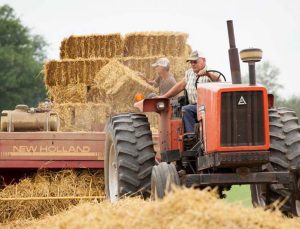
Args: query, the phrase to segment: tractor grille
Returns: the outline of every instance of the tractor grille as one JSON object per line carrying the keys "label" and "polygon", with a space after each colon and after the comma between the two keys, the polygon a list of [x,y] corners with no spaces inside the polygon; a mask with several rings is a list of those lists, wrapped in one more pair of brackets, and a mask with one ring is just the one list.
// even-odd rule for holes
{"label": "tractor grille", "polygon": [[223,92],[221,95],[221,146],[227,147],[230,146],[252,146],[263,145],[265,144],[264,133],[264,123],[263,100],[263,93],[260,91],[243,91],[239,92]]}

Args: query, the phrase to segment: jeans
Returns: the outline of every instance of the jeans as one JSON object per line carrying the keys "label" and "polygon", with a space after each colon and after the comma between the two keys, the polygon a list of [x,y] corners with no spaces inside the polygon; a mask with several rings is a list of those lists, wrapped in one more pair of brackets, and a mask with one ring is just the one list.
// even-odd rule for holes
{"label": "jeans", "polygon": [[185,132],[194,132],[194,126],[196,123],[197,119],[197,115],[196,104],[190,104],[182,107],[183,116],[183,120],[184,124]]}

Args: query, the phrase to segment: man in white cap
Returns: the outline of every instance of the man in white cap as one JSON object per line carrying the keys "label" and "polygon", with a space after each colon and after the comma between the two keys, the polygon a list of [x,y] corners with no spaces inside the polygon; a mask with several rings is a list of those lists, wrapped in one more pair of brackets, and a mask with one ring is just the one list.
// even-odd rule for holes
{"label": "man in white cap", "polygon": [[[145,74],[140,74],[141,77],[149,84],[155,87],[158,87],[159,89],[159,94],[162,95],[168,92],[176,83],[176,81],[174,77],[169,71],[170,67],[170,63],[168,59],[166,58],[159,58],[155,63],[151,65],[151,66],[155,68],[157,75],[155,79],[153,80],[149,80],[143,75]],[[149,97],[154,97],[155,95],[151,96]]]}
{"label": "man in white cap", "polygon": [[194,132],[194,126],[197,120],[197,115],[196,106],[197,100],[196,79],[198,83],[204,83],[216,81],[219,81],[219,76],[214,73],[207,72],[206,60],[203,54],[197,51],[193,51],[187,60],[191,64],[191,68],[185,72],[185,77],[181,81],[177,83],[166,93],[159,97],[170,98],[175,96],[185,89],[186,89],[188,97],[188,105],[182,107],[184,127],[186,133],[190,133]]}

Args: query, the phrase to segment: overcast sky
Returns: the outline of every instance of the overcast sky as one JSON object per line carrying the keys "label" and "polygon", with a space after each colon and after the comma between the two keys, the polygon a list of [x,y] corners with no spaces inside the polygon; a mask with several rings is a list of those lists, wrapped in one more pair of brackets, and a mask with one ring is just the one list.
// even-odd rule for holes
{"label": "overcast sky", "polygon": [[[228,42],[226,20],[232,19],[234,24],[236,43],[239,50],[250,47],[262,48],[263,52],[263,61],[269,61],[280,69],[279,82],[284,85],[284,90],[280,93],[285,96],[295,94],[300,96],[300,73],[298,69],[300,58],[300,0],[250,0],[246,1],[240,0],[186,0],[182,1],[176,0],[68,0],[0,0],[0,4],[8,4],[14,8],[17,14],[25,25],[31,28],[32,32],[43,36],[49,44],[47,54],[49,59],[58,59],[60,42],[64,38],[74,34],[78,35],[87,34],[102,34],[118,32],[125,33],[139,31],[180,31],[189,33],[188,43],[195,49],[201,50],[206,54],[208,64],[211,68],[219,70],[230,78],[230,72],[228,56]],[[243,72],[247,72],[247,66],[241,62]]]}

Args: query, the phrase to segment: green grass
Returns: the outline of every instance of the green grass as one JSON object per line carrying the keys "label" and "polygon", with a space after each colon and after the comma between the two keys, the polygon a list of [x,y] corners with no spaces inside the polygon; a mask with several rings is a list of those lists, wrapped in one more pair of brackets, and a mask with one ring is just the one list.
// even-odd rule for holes
{"label": "green grass", "polygon": [[244,185],[238,186],[240,185],[236,185],[232,186],[231,190],[227,192],[225,192],[226,196],[225,200],[226,202],[235,203],[239,203],[246,207],[252,207],[251,199],[250,186],[248,185]]}

